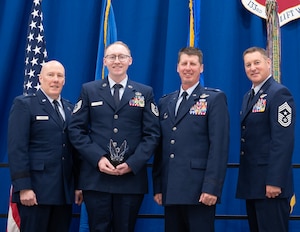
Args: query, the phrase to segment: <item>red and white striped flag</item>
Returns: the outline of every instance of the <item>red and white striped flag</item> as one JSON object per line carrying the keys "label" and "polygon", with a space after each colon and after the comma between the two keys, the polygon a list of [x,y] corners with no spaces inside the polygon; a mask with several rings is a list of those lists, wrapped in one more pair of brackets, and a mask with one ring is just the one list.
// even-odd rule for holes
{"label": "red and white striped flag", "polygon": [[9,208],[8,213],[7,228],[7,232],[20,232],[20,219],[18,210],[17,205],[17,204],[12,202],[12,185],[10,191]]}

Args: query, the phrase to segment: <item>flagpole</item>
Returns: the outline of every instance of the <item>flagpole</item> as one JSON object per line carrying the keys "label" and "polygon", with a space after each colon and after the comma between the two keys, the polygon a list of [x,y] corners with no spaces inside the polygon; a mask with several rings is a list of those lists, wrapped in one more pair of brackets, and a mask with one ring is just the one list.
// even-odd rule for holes
{"label": "flagpole", "polygon": [[271,70],[273,76],[276,81],[280,83],[281,81],[281,68],[280,70],[281,62],[281,47],[280,28],[278,14],[278,5],[276,0],[266,0],[267,32],[267,49],[266,49],[269,57],[272,61]]}

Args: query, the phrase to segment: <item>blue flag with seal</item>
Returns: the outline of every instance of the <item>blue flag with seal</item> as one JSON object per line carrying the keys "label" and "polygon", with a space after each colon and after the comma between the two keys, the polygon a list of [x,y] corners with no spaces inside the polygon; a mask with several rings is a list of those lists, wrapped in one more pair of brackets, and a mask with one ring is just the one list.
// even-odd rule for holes
{"label": "blue flag with seal", "polygon": [[[103,79],[108,75],[108,71],[107,69],[103,64],[103,60],[105,48],[110,44],[116,41],[117,41],[117,31],[115,19],[113,9],[111,2],[111,0],[103,0],[102,5],[101,21],[100,26],[100,31],[98,47],[97,60],[95,76],[95,80]],[[84,201],[81,206],[80,224],[79,228],[79,232],[89,232],[88,217],[86,207],[84,203]]]}
{"label": "blue flag with seal", "polygon": [[95,80],[99,79],[103,79],[107,76],[108,72],[106,68],[103,64],[103,60],[105,48],[110,44],[116,41],[117,39],[117,31],[115,19],[113,9],[111,2],[111,0],[103,0],[102,7],[101,20],[100,29],[100,33],[98,46],[97,63],[95,76]]}

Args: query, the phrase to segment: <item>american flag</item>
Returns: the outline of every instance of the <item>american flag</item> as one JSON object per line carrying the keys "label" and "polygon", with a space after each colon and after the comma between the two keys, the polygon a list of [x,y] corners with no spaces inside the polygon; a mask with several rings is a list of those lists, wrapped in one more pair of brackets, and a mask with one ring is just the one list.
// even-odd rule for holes
{"label": "american flag", "polygon": [[43,23],[43,19],[42,8],[41,4],[42,0],[33,0],[32,10],[29,19],[29,23],[28,27],[27,42],[25,52],[25,72],[23,90],[23,95],[34,95],[36,91],[40,88],[39,79],[39,74],[43,63],[46,61],[47,57],[46,44]]}
{"label": "american flag", "polygon": [[[33,0],[33,2],[30,16],[29,17],[29,23],[28,28],[27,41],[25,51],[25,68],[23,90],[23,95],[34,95],[36,91],[40,88],[39,79],[39,74],[43,63],[46,61],[47,57],[46,45],[44,33],[43,20],[42,8],[41,4],[42,0]],[[7,232],[20,232],[20,219],[18,211],[17,205],[11,201],[12,193],[12,186],[11,188],[10,195],[8,216],[7,223]]]}

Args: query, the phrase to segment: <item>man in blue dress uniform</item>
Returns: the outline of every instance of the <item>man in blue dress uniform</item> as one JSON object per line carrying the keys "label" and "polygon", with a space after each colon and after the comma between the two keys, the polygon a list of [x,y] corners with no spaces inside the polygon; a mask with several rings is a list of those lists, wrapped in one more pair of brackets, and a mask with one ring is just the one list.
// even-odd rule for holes
{"label": "man in blue dress uniform", "polygon": [[158,143],[160,134],[157,108],[154,101],[153,91],[151,87],[130,80],[127,75],[127,69],[132,63],[132,58],[128,46],[122,42],[117,41],[106,48],[103,60],[109,71],[107,78],[90,82],[83,85],[79,99],[74,109],[72,120],[69,127],[71,140],[80,153],[82,160],[79,184],[82,190],[87,210],[90,231],[114,232],[133,232],[136,220],[144,194],[148,191],[147,172],[147,163]]}
{"label": "man in blue dress uniform", "polygon": [[271,61],[268,57],[264,49],[257,47],[251,47],[245,51],[243,55],[245,72],[252,83],[252,88],[244,96],[241,112],[241,132],[240,163],[236,196],[242,199],[246,199],[246,206],[250,231],[254,232],[258,231],[275,232],[288,232],[288,227],[290,207],[289,202],[293,192],[292,158],[294,143],[295,107],[294,99],[288,89],[274,80],[271,74]]}
{"label": "man in blue dress uniform", "polygon": [[[52,60],[43,65],[39,78],[41,89],[37,91],[35,96],[20,96],[16,97],[12,106],[9,118],[8,129],[8,152],[9,164],[13,188],[13,193],[12,200],[17,203],[21,221],[19,229],[23,232],[38,232],[42,231],[49,232],[55,231],[68,232],[72,217],[72,204],[74,200],[74,191],[75,151],[69,140],[67,126],[71,117],[73,106],[70,102],[62,98],[60,94],[65,83],[65,70],[62,64],[58,61]],[[76,203],[80,204],[82,199],[80,191],[76,191]]]}
{"label": "man in blue dress uniform", "polygon": [[214,224],[216,204],[220,199],[227,166],[229,139],[229,117],[226,96],[222,91],[201,86],[199,82],[200,75],[203,71],[203,56],[201,50],[191,47],[179,50],[177,70],[181,79],[181,86],[180,90],[169,94],[161,98],[159,102],[160,121],[161,129],[161,142],[155,157],[153,168],[154,194],[154,200],[160,205],[165,205],[165,232],[182,232],[184,231],[195,232],[201,231],[210,232],[214,231]]}

